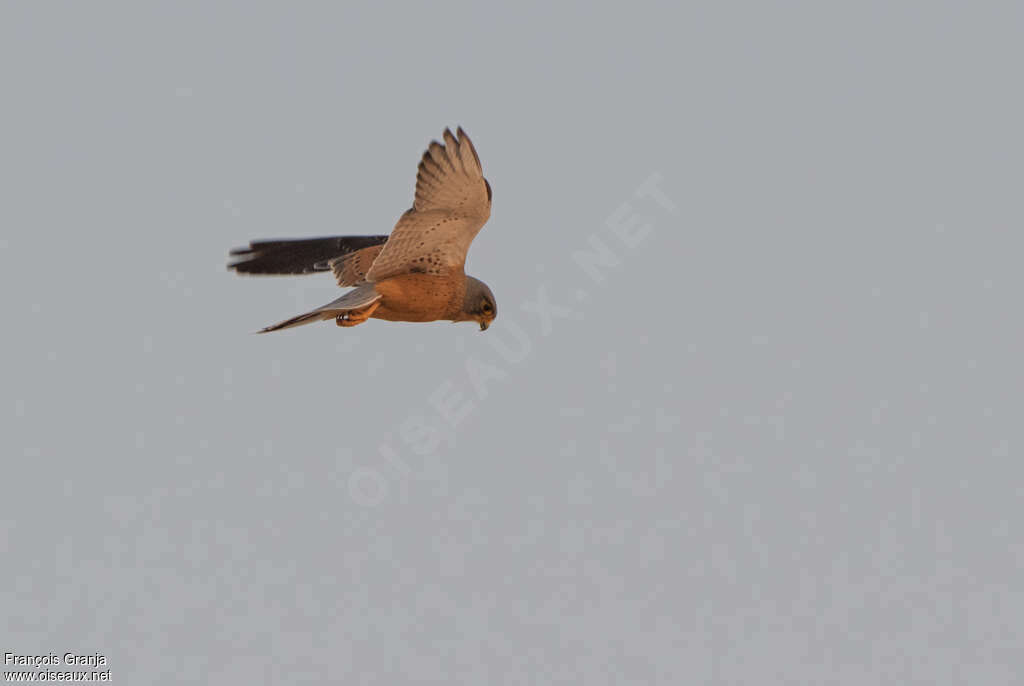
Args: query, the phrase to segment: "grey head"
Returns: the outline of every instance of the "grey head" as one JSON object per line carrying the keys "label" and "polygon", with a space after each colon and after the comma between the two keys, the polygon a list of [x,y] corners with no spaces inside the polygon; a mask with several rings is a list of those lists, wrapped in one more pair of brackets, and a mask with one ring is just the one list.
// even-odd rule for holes
{"label": "grey head", "polygon": [[486,330],[496,317],[497,313],[496,301],[489,287],[483,282],[471,276],[466,276],[466,287],[462,310],[460,317],[457,321],[478,321],[481,331]]}

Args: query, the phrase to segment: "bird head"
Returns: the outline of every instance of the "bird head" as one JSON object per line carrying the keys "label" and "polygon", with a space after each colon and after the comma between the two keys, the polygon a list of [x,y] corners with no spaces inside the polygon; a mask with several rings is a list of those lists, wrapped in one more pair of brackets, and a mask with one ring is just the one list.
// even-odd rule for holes
{"label": "bird head", "polygon": [[497,314],[496,300],[488,286],[474,277],[466,276],[466,290],[463,305],[461,321],[478,321],[481,331],[486,330],[494,320]]}

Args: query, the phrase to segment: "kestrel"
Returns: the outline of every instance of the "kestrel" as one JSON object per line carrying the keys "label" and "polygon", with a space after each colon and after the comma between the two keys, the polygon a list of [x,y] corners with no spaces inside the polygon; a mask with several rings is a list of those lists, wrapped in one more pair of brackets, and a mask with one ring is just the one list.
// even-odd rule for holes
{"label": "kestrel", "polygon": [[442,320],[478,322],[482,332],[496,318],[496,301],[487,284],[463,272],[468,246],[490,216],[492,192],[472,142],[460,127],[454,136],[448,128],[443,133],[443,143],[432,141],[419,163],[413,206],[400,217],[390,235],[252,241],[248,248],[232,249],[229,268],[243,274],[278,275],[332,271],[340,287],[355,287],[337,299],[314,310],[260,330],[260,334],[332,318],[341,327],[360,325],[370,317],[392,321],[423,322]]}

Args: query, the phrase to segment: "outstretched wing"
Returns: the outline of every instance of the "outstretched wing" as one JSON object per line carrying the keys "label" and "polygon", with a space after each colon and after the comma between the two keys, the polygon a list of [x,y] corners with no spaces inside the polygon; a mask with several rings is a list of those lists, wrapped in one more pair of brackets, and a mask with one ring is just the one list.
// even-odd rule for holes
{"label": "outstretched wing", "polygon": [[456,136],[447,128],[443,134],[444,144],[433,140],[420,161],[413,207],[400,218],[387,242],[366,275],[367,281],[377,281],[399,274],[414,272],[441,273],[454,268],[462,268],[470,243],[490,216],[491,189],[483,175],[479,158],[471,141],[462,129],[458,127]]}
{"label": "outstretched wing", "polygon": [[247,248],[237,248],[230,251],[232,261],[228,267],[239,273],[259,275],[284,275],[313,273],[332,270],[334,262],[374,246],[381,246],[387,241],[388,235],[372,236],[342,236],[302,239],[264,240],[252,241]]}

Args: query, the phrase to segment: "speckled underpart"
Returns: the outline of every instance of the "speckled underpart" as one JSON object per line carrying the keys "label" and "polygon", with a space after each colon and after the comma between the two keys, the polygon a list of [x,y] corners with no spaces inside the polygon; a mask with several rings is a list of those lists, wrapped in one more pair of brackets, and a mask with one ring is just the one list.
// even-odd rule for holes
{"label": "speckled underpart", "polygon": [[465,278],[454,278],[450,275],[442,275],[411,273],[393,277],[375,284],[375,288],[382,297],[380,306],[371,317],[391,321],[422,322],[440,320],[456,320],[460,315],[465,292]]}

